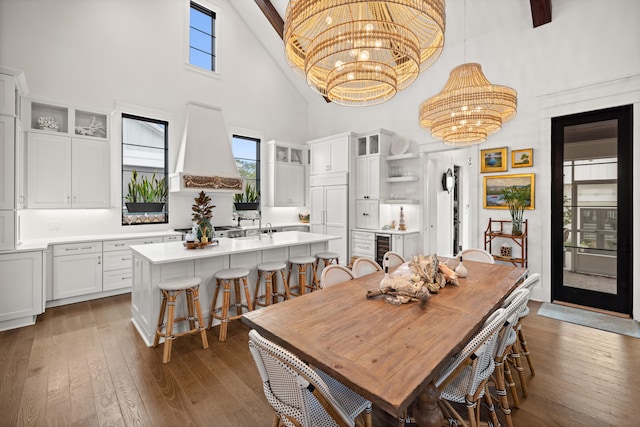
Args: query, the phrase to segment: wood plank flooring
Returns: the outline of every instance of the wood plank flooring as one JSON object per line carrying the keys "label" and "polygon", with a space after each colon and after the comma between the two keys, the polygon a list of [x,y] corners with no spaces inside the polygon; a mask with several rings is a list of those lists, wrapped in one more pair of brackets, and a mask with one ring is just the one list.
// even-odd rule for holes
{"label": "wood plank flooring", "polygon": [[[210,349],[203,350],[197,337],[184,337],[175,341],[170,364],[162,365],[162,347],[147,348],[130,322],[130,295],[113,297],[49,309],[39,317],[36,325],[0,333],[0,426],[230,426],[271,427],[273,412],[264,397],[257,371],[249,353],[247,343],[248,328],[238,321],[231,322],[226,343],[219,343],[217,327],[209,332]],[[535,377],[528,376],[529,396],[521,400],[521,408],[513,410],[514,426],[636,426],[640,417],[640,340],[537,316],[538,303],[531,302],[531,313],[525,324],[525,332],[538,371]],[[389,427],[397,425],[393,418],[374,408],[374,426]]]}

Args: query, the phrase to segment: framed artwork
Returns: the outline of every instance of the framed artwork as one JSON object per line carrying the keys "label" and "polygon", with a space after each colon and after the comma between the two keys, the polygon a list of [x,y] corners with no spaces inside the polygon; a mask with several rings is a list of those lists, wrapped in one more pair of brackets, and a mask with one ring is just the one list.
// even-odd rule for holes
{"label": "framed artwork", "polygon": [[496,148],[481,150],[481,157],[480,161],[481,165],[480,172],[482,173],[495,172],[503,172],[507,170],[507,147],[500,148]]}
{"label": "framed artwork", "polygon": [[484,178],[483,207],[487,209],[509,209],[504,201],[501,192],[503,188],[514,186],[525,187],[529,187],[530,195],[528,206],[524,209],[530,210],[534,210],[535,194],[535,174],[519,174],[507,175],[485,176]]}
{"label": "framed artwork", "polygon": [[533,166],[533,150],[531,147],[530,149],[514,150],[511,151],[511,167],[514,168],[529,167]]}

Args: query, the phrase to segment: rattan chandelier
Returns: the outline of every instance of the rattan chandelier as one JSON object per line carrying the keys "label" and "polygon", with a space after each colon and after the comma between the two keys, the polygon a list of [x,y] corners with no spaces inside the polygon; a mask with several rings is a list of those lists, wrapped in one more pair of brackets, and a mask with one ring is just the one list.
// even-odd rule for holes
{"label": "rattan chandelier", "polygon": [[351,0],[291,0],[287,6],[284,33],[285,53],[290,66],[305,78],[311,88],[337,104],[352,106],[363,106],[379,104],[388,100],[411,84],[419,74],[433,64],[439,56],[444,46],[445,14],[444,0],[401,0],[379,1]]}
{"label": "rattan chandelier", "polygon": [[442,91],[437,95],[426,100],[420,105],[419,114],[420,125],[424,128],[431,128],[432,136],[450,145],[472,145],[486,141],[487,136],[496,132],[501,129],[503,123],[516,116],[517,96],[515,89],[503,86],[491,84],[483,73],[480,64],[474,63],[466,63],[456,67],[451,71],[450,76]]}

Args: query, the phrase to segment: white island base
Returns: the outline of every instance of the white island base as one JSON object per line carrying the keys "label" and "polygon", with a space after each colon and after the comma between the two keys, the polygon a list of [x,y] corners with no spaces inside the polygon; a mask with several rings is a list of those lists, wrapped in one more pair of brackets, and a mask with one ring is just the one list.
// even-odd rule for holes
{"label": "white island base", "polygon": [[[256,264],[266,261],[285,261],[294,256],[307,256],[328,250],[328,242],[341,237],[294,231],[274,233],[270,236],[262,235],[236,239],[220,238],[217,246],[189,250],[184,247],[182,242],[172,242],[132,246],[133,258],[133,281],[131,306],[133,323],[148,347],[153,344],[161,302],[161,293],[159,283],[173,279],[196,276],[202,279],[199,295],[206,327],[210,316],[211,300],[215,287],[215,273],[221,269],[242,267],[250,270],[249,285],[251,295],[254,295],[256,280]],[[176,317],[184,316],[186,312],[186,304],[181,296],[176,306]],[[178,333],[186,329],[186,325],[176,325]],[[232,291],[231,314],[235,314],[234,304]],[[221,305],[223,295],[220,292],[217,308]],[[214,325],[220,324],[219,320],[215,319]]]}

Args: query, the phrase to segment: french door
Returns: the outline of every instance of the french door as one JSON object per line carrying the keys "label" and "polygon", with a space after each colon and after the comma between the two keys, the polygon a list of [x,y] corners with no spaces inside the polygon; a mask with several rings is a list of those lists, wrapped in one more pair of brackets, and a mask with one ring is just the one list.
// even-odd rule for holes
{"label": "french door", "polygon": [[631,314],[633,204],[632,123],[633,116],[632,105],[552,118],[552,208],[551,217],[552,249],[551,253],[552,291],[552,301],[560,301],[627,314]]}

